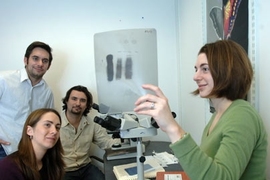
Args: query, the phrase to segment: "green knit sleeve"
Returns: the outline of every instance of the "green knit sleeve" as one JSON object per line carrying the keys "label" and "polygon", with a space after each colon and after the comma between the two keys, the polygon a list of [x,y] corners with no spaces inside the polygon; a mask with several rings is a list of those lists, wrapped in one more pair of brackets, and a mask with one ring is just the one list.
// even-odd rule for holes
{"label": "green knit sleeve", "polygon": [[170,147],[173,151],[183,169],[191,179],[200,180],[200,179],[215,180],[220,179],[224,180],[229,179],[243,179],[247,180],[252,179],[265,179],[266,160],[267,142],[266,132],[261,119],[257,112],[249,105],[245,102],[239,101],[241,102],[235,102],[223,115],[216,126],[210,134],[202,138],[202,142],[200,146],[197,145],[190,135],[170,145]]}

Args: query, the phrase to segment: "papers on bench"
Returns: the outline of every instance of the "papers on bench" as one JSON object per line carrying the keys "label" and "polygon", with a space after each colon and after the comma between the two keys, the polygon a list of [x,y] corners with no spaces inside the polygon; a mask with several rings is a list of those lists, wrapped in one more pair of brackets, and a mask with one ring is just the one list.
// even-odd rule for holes
{"label": "papers on bench", "polygon": [[[119,165],[113,167],[113,171],[115,175],[118,180],[137,180],[137,162],[132,163]],[[144,163],[144,177],[147,178],[155,178],[157,172],[164,172],[165,170],[153,156],[144,156],[146,157],[146,161]]]}
{"label": "papers on bench", "polygon": [[163,152],[159,153],[153,152],[152,154],[153,156],[159,163],[160,164],[164,167],[168,167],[166,166],[172,164],[177,164],[178,162],[178,160],[174,155],[167,152]]}

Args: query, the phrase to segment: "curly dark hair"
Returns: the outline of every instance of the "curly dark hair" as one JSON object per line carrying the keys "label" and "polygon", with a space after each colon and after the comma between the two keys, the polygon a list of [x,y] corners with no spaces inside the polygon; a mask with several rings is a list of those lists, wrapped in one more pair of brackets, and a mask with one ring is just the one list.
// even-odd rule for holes
{"label": "curly dark hair", "polygon": [[90,93],[86,87],[80,85],[76,85],[78,86],[75,86],[71,88],[67,91],[66,95],[62,100],[63,104],[62,109],[65,110],[67,109],[67,105],[66,103],[68,100],[72,91],[74,90],[82,92],[86,95],[87,99],[87,102],[85,111],[83,113],[84,116],[88,116],[87,115],[90,111],[91,108],[93,104],[93,97],[91,93]]}

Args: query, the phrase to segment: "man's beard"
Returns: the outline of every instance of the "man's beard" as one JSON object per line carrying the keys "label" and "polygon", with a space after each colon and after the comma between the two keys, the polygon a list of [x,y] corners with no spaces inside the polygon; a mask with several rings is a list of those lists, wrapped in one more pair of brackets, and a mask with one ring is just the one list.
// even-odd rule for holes
{"label": "man's beard", "polygon": [[42,78],[45,73],[40,74],[32,72],[35,70],[30,71],[30,70],[26,68],[26,70],[30,77],[31,77],[37,80],[39,79],[43,79]]}
{"label": "man's beard", "polygon": [[73,107],[71,110],[71,113],[78,115],[80,115],[82,111],[81,109],[77,111],[73,110]]}
{"label": "man's beard", "polygon": [[42,78],[44,74],[38,74],[30,73],[30,76],[36,79],[42,79]]}

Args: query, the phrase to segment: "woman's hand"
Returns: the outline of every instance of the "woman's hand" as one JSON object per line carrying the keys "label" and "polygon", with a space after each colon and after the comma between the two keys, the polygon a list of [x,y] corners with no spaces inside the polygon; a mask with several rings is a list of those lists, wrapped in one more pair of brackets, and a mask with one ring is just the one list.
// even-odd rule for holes
{"label": "woman's hand", "polygon": [[160,88],[156,86],[149,84],[145,84],[141,86],[145,89],[150,90],[154,92],[154,95],[150,94],[147,94],[141,97],[135,102],[135,106],[134,110],[137,114],[141,114],[148,115],[154,118],[158,125],[161,130],[167,133],[170,138],[172,142],[174,142],[180,139],[181,135],[185,133],[183,130],[175,120],[170,109],[168,102],[168,100],[164,95]]}

